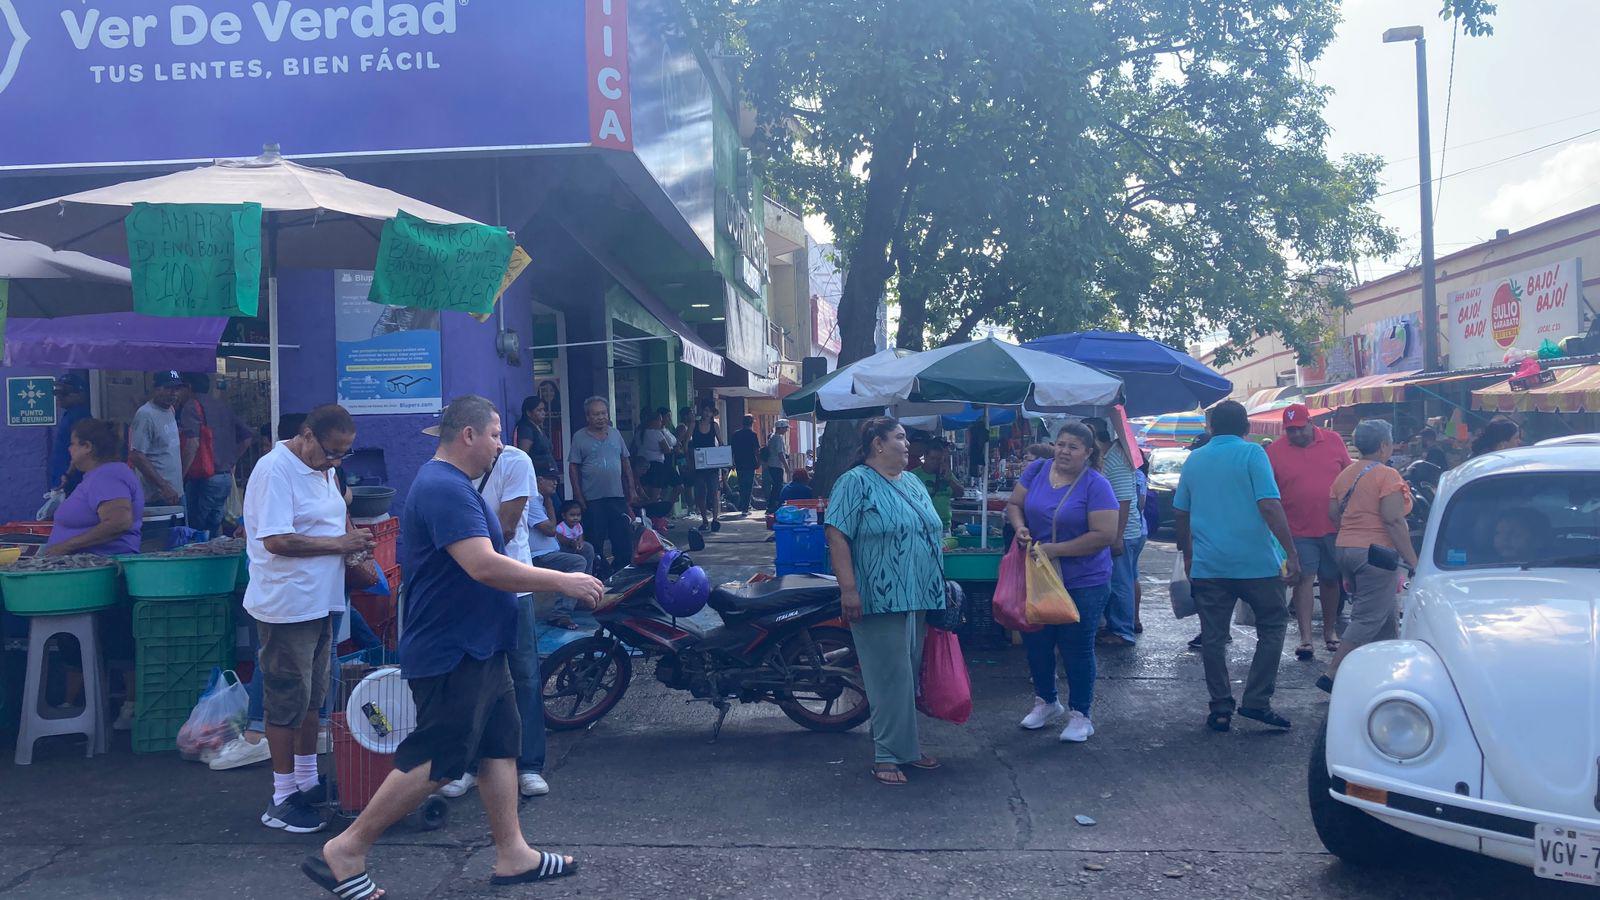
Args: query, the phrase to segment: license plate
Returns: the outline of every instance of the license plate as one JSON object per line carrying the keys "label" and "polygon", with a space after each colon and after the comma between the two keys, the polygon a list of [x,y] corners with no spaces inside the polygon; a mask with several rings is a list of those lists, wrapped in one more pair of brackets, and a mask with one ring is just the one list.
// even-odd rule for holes
{"label": "license plate", "polygon": [[1535,861],[1533,867],[1538,876],[1551,879],[1600,886],[1600,832],[1580,830],[1538,823],[1535,832]]}

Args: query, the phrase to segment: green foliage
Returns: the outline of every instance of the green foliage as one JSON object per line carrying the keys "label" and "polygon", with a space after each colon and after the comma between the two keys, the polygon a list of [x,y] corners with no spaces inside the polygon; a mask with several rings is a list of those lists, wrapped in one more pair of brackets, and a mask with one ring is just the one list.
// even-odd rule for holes
{"label": "green foliage", "polygon": [[[847,360],[862,355],[856,335],[871,318],[854,309],[889,293],[900,303],[901,346],[966,339],[980,321],[1006,325],[1021,337],[1100,325],[1135,330],[1182,346],[1220,327],[1237,346],[1271,332],[1303,350],[1321,333],[1326,310],[1342,303],[1355,258],[1392,254],[1397,243],[1373,208],[1381,165],[1374,157],[1329,158],[1323,110],[1327,95],[1308,70],[1332,39],[1339,21],[1337,0],[688,0],[697,20],[746,57],[745,88],[763,120],[761,151],[772,183],[833,226],[849,269],[841,318]],[[1494,4],[1478,0],[1446,0],[1442,16],[1459,18],[1468,34],[1488,33]]]}

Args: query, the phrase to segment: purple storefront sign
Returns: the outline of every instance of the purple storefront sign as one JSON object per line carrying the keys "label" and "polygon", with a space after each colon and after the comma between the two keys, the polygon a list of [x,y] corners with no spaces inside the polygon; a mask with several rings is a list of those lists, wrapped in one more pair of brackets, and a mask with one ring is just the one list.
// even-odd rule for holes
{"label": "purple storefront sign", "polygon": [[196,161],[255,155],[265,143],[279,143],[285,155],[326,157],[582,146],[590,144],[584,4],[571,0],[323,0],[193,0],[94,0],[85,4],[0,0],[0,122],[13,123],[0,142],[0,169]]}

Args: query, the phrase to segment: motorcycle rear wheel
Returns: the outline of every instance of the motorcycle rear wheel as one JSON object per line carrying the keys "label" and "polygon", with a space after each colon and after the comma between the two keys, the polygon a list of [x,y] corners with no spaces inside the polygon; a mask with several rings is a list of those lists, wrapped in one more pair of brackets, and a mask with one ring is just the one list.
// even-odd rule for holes
{"label": "motorcycle rear wheel", "polygon": [[622,698],[631,680],[631,662],[625,648],[617,642],[595,637],[589,637],[565,644],[541,663],[541,690],[544,702],[546,728],[555,731],[573,730],[587,727],[605,716]]}
{"label": "motorcycle rear wheel", "polygon": [[870,719],[870,709],[851,632],[839,627],[818,626],[809,629],[811,644],[806,643],[803,634],[791,637],[779,651],[783,665],[797,675],[806,676],[806,671],[821,666],[826,668],[827,688],[821,691],[777,692],[776,702],[788,718],[807,729],[820,732],[846,732]]}

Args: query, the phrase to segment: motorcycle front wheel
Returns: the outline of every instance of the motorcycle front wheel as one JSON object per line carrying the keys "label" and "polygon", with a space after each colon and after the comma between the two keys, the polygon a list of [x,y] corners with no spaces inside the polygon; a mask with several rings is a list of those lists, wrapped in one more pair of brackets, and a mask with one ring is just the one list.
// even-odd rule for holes
{"label": "motorcycle front wheel", "polygon": [[541,663],[542,684],[546,727],[556,732],[587,727],[603,717],[622,699],[631,679],[631,662],[625,648],[617,642],[595,637],[589,637],[565,644]]}
{"label": "motorcycle front wheel", "polygon": [[791,637],[779,650],[779,662],[794,687],[776,692],[776,702],[788,718],[807,729],[822,732],[845,732],[858,726],[870,719],[870,709],[851,632],[845,628],[819,626]]}

